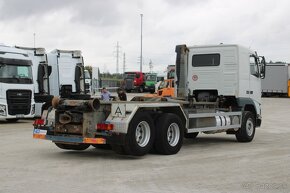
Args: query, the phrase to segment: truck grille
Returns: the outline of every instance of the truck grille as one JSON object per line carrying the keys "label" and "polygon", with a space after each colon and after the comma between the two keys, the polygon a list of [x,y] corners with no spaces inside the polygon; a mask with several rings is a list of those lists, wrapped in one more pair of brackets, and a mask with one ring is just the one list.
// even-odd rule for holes
{"label": "truck grille", "polygon": [[132,79],[125,79],[125,88],[126,90],[130,90],[134,89],[134,80]]}
{"label": "truck grille", "polygon": [[32,92],[29,90],[7,90],[6,96],[7,95],[8,113],[10,115],[14,115],[21,114],[25,115],[30,114],[31,108],[31,102]]}

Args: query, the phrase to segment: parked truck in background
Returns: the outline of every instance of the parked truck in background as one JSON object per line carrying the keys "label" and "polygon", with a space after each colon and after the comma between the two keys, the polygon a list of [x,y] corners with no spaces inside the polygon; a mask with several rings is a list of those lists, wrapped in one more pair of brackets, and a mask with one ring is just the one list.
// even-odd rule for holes
{"label": "parked truck in background", "polygon": [[14,122],[21,118],[30,118],[34,117],[35,110],[34,97],[34,90],[32,70],[32,62],[27,52],[16,48],[10,47],[4,45],[0,45],[0,120],[6,120],[12,122]]}
{"label": "parked truck in background", "polygon": [[134,90],[142,93],[143,91],[144,93],[145,83],[145,74],[141,72],[125,72],[124,75],[124,90],[125,88],[126,92],[130,92]]}
{"label": "parked truck in background", "polygon": [[175,77],[176,72],[175,74],[175,72],[176,68],[175,70],[175,65],[168,65],[167,68],[167,79],[174,79]]}
{"label": "parked truck in background", "polygon": [[[62,50],[56,49],[46,54],[47,55],[49,67],[50,65],[52,69],[51,72],[51,77],[49,80],[50,89],[50,93],[55,96],[66,95],[70,95],[74,98],[78,99],[77,98],[85,96],[86,92],[85,85],[85,80],[84,63],[81,51],[77,50]],[[90,98],[87,95],[86,98]]]}
{"label": "parked truck in background", "polygon": [[156,91],[157,96],[166,97],[174,97],[175,92],[174,91],[174,79],[167,79],[163,81],[162,81],[159,86],[157,92]]}
{"label": "parked truck in background", "polygon": [[[36,117],[40,117],[42,112],[42,108],[43,104],[48,103],[50,103],[53,97],[54,96],[50,94],[50,91],[51,87],[49,83],[49,79],[55,77],[50,77],[51,73],[52,67],[48,65],[47,54],[45,48],[39,48],[25,47],[17,46],[15,47],[22,50],[27,51],[27,52],[32,61],[32,73],[34,81],[34,89],[35,111],[35,115]],[[54,76],[56,75],[55,73]]]}
{"label": "parked truck in background", "polygon": [[40,117],[43,109],[46,109],[51,106],[51,103],[53,96],[59,96],[63,94],[62,87],[70,87],[71,91],[70,92],[77,97],[77,95],[82,95],[89,92],[89,90],[86,90],[85,81],[85,73],[84,69],[83,58],[80,50],[62,50],[56,49],[50,52],[46,52],[45,48],[41,48],[23,47],[17,46],[15,47],[24,51],[28,54],[32,61],[32,76],[34,80],[34,89],[35,111],[35,116]]}
{"label": "parked truck in background", "polygon": [[101,85],[102,87],[101,83],[101,80],[100,71],[98,67],[92,67],[92,94],[95,94],[100,91]]}
{"label": "parked truck in background", "polygon": [[176,65],[175,98],[153,98],[137,97],[132,101],[114,101],[104,102],[97,99],[91,100],[75,100],[68,97],[60,99],[54,98],[52,108],[44,112],[42,119],[35,120],[33,134],[34,138],[46,139],[54,142],[59,148],[73,150],[83,150],[92,145],[96,146],[108,143],[118,153],[141,156],[146,154],[153,149],[160,154],[176,154],[180,149],[183,142],[183,137],[194,138],[200,132],[211,134],[222,132],[229,134],[234,134],[238,142],[249,142],[253,140],[256,127],[260,126],[262,121],[261,112],[261,80],[265,75],[265,58],[257,55],[257,53],[239,45],[223,45],[197,46],[188,47],[184,45],[176,45]]}
{"label": "parked truck in background", "polygon": [[92,90],[92,79],[90,74],[88,70],[84,70],[84,75],[85,73],[84,77],[85,75],[85,89],[87,94],[91,94]]}
{"label": "parked truck in background", "polygon": [[157,73],[146,73],[145,76],[145,84],[144,89],[145,91],[149,91],[150,93],[154,93],[155,91],[155,86],[157,82]]}
{"label": "parked truck in background", "polygon": [[286,96],[290,97],[290,64],[282,63],[275,64],[277,63],[273,64],[267,64],[266,66],[266,70],[267,74],[266,78],[262,80],[262,95],[265,96],[272,96],[277,95],[282,96]]}

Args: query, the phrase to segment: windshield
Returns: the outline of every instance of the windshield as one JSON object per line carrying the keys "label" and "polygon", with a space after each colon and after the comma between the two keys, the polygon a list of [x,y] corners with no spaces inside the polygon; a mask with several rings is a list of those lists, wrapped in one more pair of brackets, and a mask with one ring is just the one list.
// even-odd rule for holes
{"label": "windshield", "polygon": [[156,81],[156,77],[158,76],[155,75],[147,75],[146,78],[147,81]]}
{"label": "windshield", "polygon": [[85,75],[85,79],[91,79],[89,71],[86,70],[84,71]]}
{"label": "windshield", "polygon": [[31,84],[33,83],[32,78],[32,69],[31,65],[18,65],[14,63],[12,64],[4,63],[0,63],[0,82],[7,83],[29,84]]}
{"label": "windshield", "polygon": [[165,81],[161,82],[161,83],[159,87],[160,89],[167,88],[169,84],[169,81]]}
{"label": "windshield", "polygon": [[137,74],[125,74],[125,79],[134,79],[136,75]]}

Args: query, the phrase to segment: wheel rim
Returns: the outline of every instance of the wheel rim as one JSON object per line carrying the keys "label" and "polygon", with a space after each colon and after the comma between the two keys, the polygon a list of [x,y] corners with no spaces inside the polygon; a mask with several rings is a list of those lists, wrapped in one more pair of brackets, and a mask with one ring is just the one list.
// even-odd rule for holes
{"label": "wheel rim", "polygon": [[252,119],[250,118],[249,118],[246,123],[246,131],[248,136],[252,136],[254,131],[254,124]]}
{"label": "wheel rim", "polygon": [[167,140],[170,146],[174,146],[173,147],[177,145],[180,137],[180,131],[179,127],[177,123],[173,123],[168,127],[167,136]]}
{"label": "wheel rim", "polygon": [[150,128],[149,124],[145,121],[143,121],[139,123],[136,128],[135,137],[136,141],[139,146],[144,147],[148,144],[150,137]]}

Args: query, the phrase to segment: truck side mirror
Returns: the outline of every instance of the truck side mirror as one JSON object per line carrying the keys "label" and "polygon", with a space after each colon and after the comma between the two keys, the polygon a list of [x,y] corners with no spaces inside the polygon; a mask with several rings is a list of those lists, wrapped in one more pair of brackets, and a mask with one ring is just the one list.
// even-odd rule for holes
{"label": "truck side mirror", "polygon": [[266,64],[265,57],[263,56],[260,57],[261,59],[260,74],[261,79],[264,79],[265,78],[266,70]]}
{"label": "truck side mirror", "polygon": [[50,76],[52,72],[52,66],[47,66],[48,74],[48,76]]}
{"label": "truck side mirror", "polygon": [[37,78],[38,88],[39,86],[38,90],[39,88],[39,93],[43,93],[44,91],[44,85],[43,85],[45,73],[45,66],[43,64],[39,64],[38,69]]}

